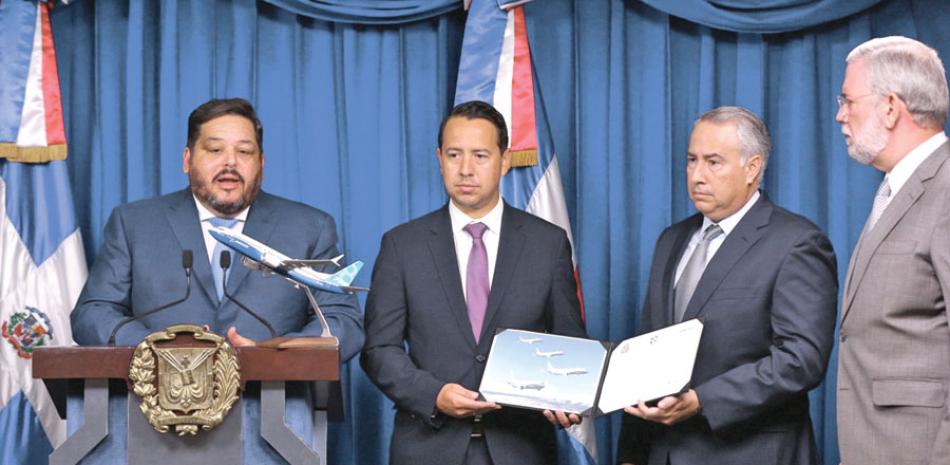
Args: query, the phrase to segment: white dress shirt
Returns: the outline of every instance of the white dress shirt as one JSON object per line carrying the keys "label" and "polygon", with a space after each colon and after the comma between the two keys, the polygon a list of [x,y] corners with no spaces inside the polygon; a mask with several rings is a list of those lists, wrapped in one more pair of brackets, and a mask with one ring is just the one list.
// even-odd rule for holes
{"label": "white dress shirt", "polygon": [[[215,247],[218,242],[209,232],[212,225],[209,220],[217,216],[209,210],[193,195],[197,208],[198,212],[208,259],[209,263],[213,263],[212,255]],[[246,220],[248,212],[250,207],[247,207],[233,218],[238,220],[234,227],[230,228],[233,231],[242,233]],[[238,258],[232,256],[232,259]]]}
{"label": "white dress shirt", "polygon": [[[735,228],[744,216],[760,197],[760,193],[757,190],[744,205],[740,210],[719,222],[718,224],[724,233],[711,240],[707,252],[705,267],[717,252],[727,237]],[[701,227],[693,234],[685,251],[678,265],[675,276],[674,287],[685,269],[687,263],[693,252],[700,242],[707,227],[715,223],[707,217],[704,217]]]}
{"label": "white dress shirt", "polygon": [[891,192],[890,196],[886,198],[884,210],[891,201],[919,166],[938,148],[948,140],[947,135],[941,131],[926,140],[915,148],[899,161],[885,177]]}
{"label": "white dress shirt", "polygon": [[492,284],[500,236],[500,231],[504,207],[500,197],[496,206],[483,217],[479,219],[474,219],[465,214],[450,200],[449,205],[449,210],[463,293],[467,300],[467,266],[473,243],[473,237],[463,229],[467,224],[480,222],[488,226],[482,238],[487,253],[488,263],[488,275],[489,289]]}

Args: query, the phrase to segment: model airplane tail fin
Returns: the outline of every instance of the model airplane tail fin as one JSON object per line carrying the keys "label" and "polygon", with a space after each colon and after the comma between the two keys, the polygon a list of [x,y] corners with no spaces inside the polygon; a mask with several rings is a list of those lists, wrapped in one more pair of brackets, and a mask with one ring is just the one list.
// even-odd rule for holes
{"label": "model airplane tail fin", "polygon": [[327,278],[327,281],[338,286],[349,286],[353,281],[364,264],[360,261],[356,261],[345,268],[333,274]]}

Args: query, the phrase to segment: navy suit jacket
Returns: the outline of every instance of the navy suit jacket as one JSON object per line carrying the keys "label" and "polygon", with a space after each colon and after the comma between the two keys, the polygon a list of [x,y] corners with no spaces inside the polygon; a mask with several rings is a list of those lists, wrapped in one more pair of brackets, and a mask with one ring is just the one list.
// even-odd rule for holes
{"label": "navy suit jacket", "polygon": [[[505,204],[496,262],[483,329],[477,345],[468,318],[457,260],[448,206],[385,233],[366,306],[367,343],[360,362],[370,378],[394,403],[397,410],[390,452],[390,464],[437,465],[462,463],[472,433],[471,419],[457,419],[437,413],[435,403],[438,392],[446,383],[457,383],[473,391],[478,389],[496,329],[513,328],[585,337],[576,290],[570,245],[563,229]],[[554,429],[539,412],[507,407],[484,415],[485,440],[495,465],[556,463]]]}
{"label": "navy suit jacket", "polygon": [[[122,320],[181,298],[185,294],[186,282],[181,260],[182,250],[192,250],[194,258],[193,280],[190,298],[185,302],[126,325],[117,334],[117,345],[136,345],[148,334],[177,323],[207,324],[215,333],[222,334],[232,325],[241,334],[256,341],[271,337],[264,326],[229,300],[218,301],[195,201],[188,188],[168,195],[127,204],[114,209],[106,225],[102,248],[91,269],[89,277],[71,317],[74,338],[81,345],[105,345],[114,327]],[[249,211],[243,232],[293,258],[325,259],[338,255],[335,224],[331,216],[310,206],[260,192]],[[230,294],[267,320],[279,335],[319,335],[322,329],[302,292],[283,279],[263,276],[235,262],[231,269],[227,285]],[[346,360],[358,352],[363,343],[362,322],[355,296],[316,292],[316,297],[333,334],[340,339],[340,360]]]}
{"label": "navy suit jacket", "polygon": [[[708,264],[687,307],[684,318],[702,317],[705,326],[691,381],[701,403],[701,414],[669,428],[624,414],[617,462],[658,465],[818,464],[817,451],[809,418],[808,391],[823,380],[832,346],[836,314],[837,275],[835,254],[826,236],[809,221],[772,204],[763,194],[728,236]],[[702,225],[702,216],[697,214],[666,229],[658,240],[654,254],[640,332],[644,333],[673,324],[673,283],[675,271],[693,233]]]}

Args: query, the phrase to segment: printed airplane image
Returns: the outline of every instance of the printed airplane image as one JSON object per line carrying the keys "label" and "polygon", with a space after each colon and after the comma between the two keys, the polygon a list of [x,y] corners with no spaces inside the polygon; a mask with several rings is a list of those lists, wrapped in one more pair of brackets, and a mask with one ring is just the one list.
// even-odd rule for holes
{"label": "printed airplane image", "polygon": [[545,384],[543,381],[529,380],[520,380],[514,377],[513,371],[510,378],[507,381],[508,385],[516,389],[523,390],[540,390],[545,388]]}
{"label": "printed airplane image", "polygon": [[209,231],[214,238],[223,244],[235,250],[243,256],[242,263],[249,268],[272,273],[283,277],[295,283],[304,285],[324,291],[339,294],[352,294],[357,291],[368,291],[369,289],[350,285],[364,264],[360,261],[356,261],[345,268],[333,274],[327,274],[316,271],[311,267],[333,264],[339,268],[342,255],[326,260],[292,259],[244,234],[221,227],[212,227]]}
{"label": "printed airplane image", "polygon": [[550,358],[556,356],[560,356],[564,355],[564,352],[559,350],[551,351],[542,351],[538,348],[535,348],[535,355],[541,357]]}
{"label": "printed airplane image", "polygon": [[551,364],[549,359],[547,365],[546,371],[553,375],[562,376],[577,375],[584,374],[588,373],[588,370],[584,368],[554,368]]}
{"label": "printed airplane image", "polygon": [[594,405],[602,369],[607,352],[605,345],[600,341],[512,329],[504,329],[494,336],[492,347],[478,391],[487,400],[508,406],[542,410],[547,409],[560,410],[571,413],[583,413],[591,410]]}

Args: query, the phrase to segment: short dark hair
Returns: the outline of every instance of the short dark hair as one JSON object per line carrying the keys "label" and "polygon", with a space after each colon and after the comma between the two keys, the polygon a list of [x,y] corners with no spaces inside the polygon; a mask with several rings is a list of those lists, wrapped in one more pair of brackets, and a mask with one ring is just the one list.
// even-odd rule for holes
{"label": "short dark hair", "polygon": [[187,147],[193,152],[202,124],[224,115],[234,115],[243,117],[251,121],[254,126],[259,150],[263,151],[263,127],[252,104],[247,100],[240,98],[232,98],[228,99],[213,99],[204,103],[191,112],[188,122]]}
{"label": "short dark hair", "polygon": [[497,131],[497,142],[501,153],[504,153],[508,147],[508,133],[506,123],[503,115],[491,105],[482,101],[468,101],[455,106],[446,117],[442,120],[438,135],[438,148],[442,147],[444,129],[449,119],[456,117],[462,117],[468,119],[483,119],[488,121],[494,125]]}

